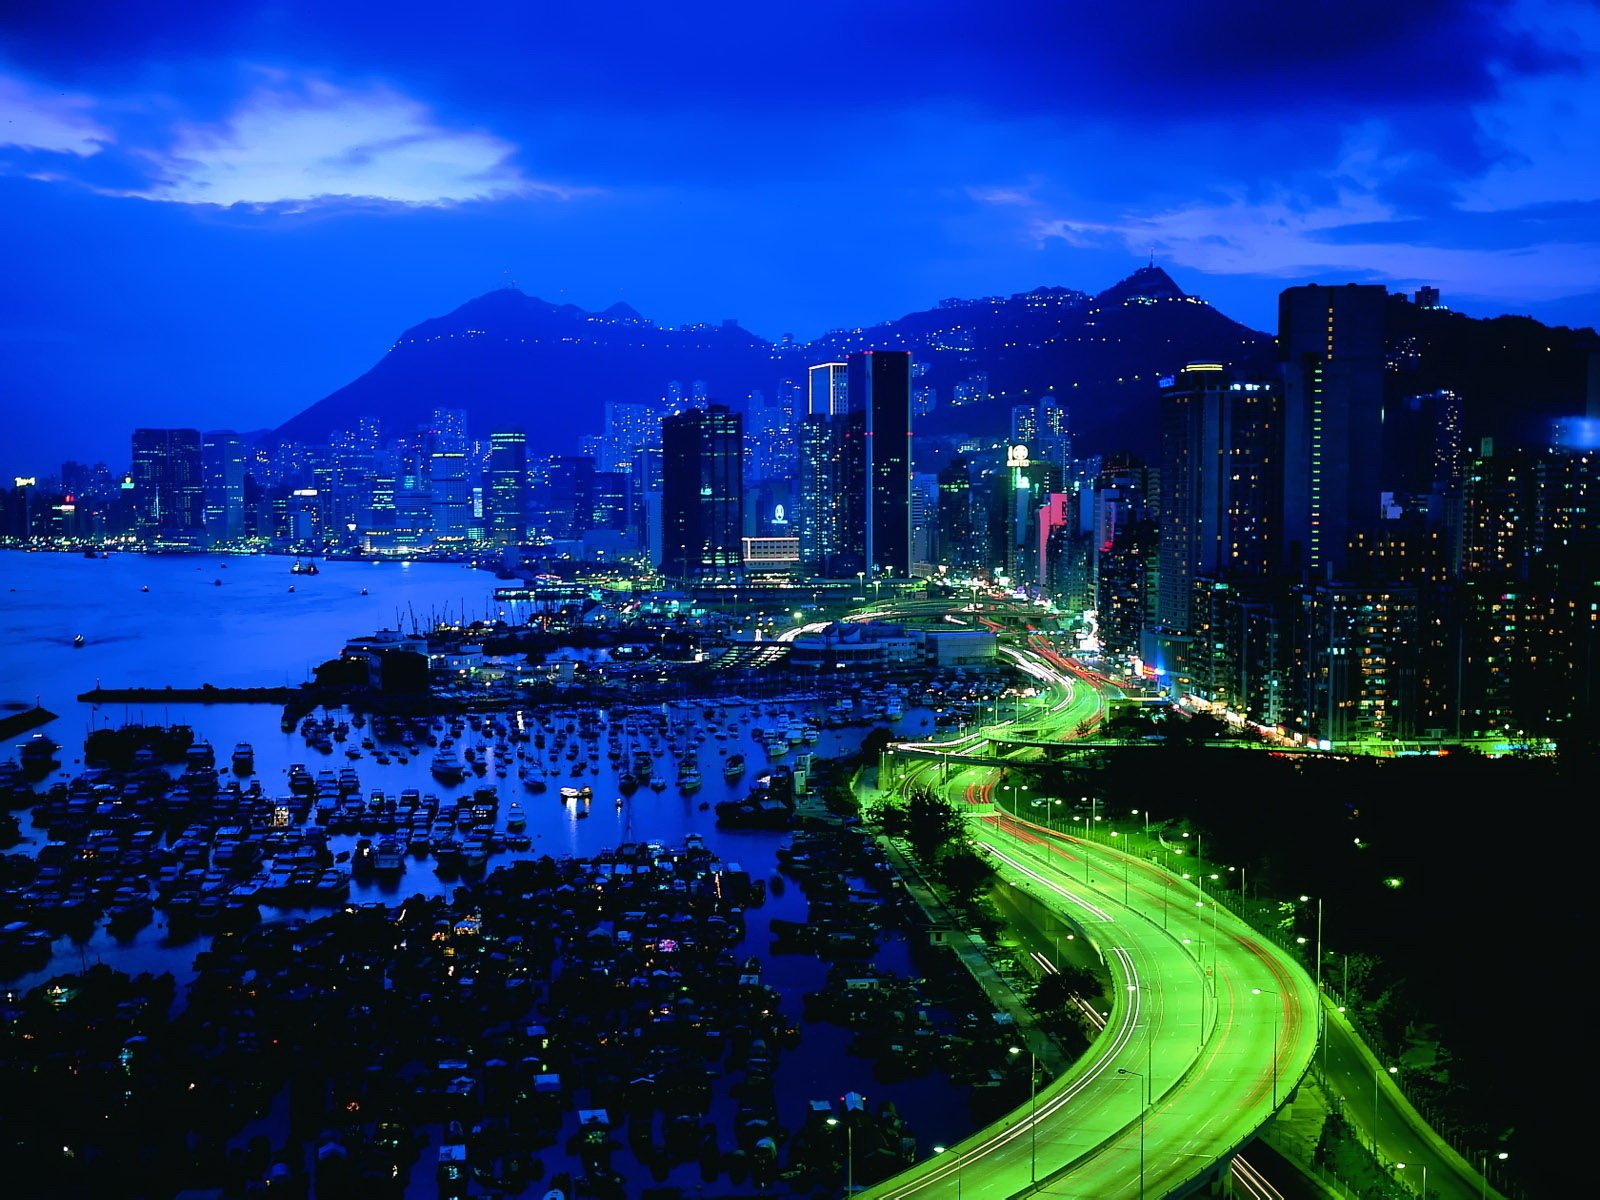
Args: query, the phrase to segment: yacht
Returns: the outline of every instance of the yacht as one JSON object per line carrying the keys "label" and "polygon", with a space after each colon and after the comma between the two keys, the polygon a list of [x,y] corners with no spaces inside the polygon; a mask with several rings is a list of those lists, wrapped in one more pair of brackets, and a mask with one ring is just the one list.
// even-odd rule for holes
{"label": "yacht", "polygon": [[235,773],[241,775],[248,775],[254,772],[254,754],[252,744],[245,742],[239,742],[235,747],[232,753],[232,765]]}
{"label": "yacht", "polygon": [[461,759],[452,746],[445,745],[440,747],[432,758],[431,773],[442,782],[451,783],[460,781],[465,776],[465,767]]}

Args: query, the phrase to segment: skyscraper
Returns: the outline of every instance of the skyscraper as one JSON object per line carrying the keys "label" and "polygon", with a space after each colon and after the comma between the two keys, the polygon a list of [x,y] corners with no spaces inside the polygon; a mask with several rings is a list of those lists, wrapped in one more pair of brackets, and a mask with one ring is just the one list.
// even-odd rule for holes
{"label": "skyscraper", "polygon": [[527,504],[528,500],[526,434],[519,430],[492,432],[490,455],[486,481],[486,522],[489,541],[503,545],[517,544],[527,536]]}
{"label": "skyscraper", "polygon": [[201,460],[203,487],[203,522],[208,540],[213,543],[240,538],[244,532],[244,493],[245,459],[242,439],[232,431],[212,431],[202,435]]}
{"label": "skyscraper", "polygon": [[204,491],[201,464],[201,441],[198,429],[135,429],[132,436],[132,477],[137,530],[145,539],[191,543],[199,539],[203,531]]}
{"label": "skyscraper", "polygon": [[1232,581],[1263,578],[1275,569],[1281,485],[1277,472],[1281,393],[1275,383],[1230,372],[1218,363],[1193,363],[1178,374],[1162,395],[1162,440],[1159,622],[1170,630],[1192,632],[1195,624],[1191,612],[1197,579]]}
{"label": "skyscraper", "polygon": [[852,558],[859,554],[862,565],[856,568],[875,576],[909,576],[912,544],[911,359],[910,352],[873,350],[850,355],[847,360],[848,413],[845,421],[842,480],[844,527],[843,548]]}
{"label": "skyscraper", "polygon": [[663,418],[662,557],[660,568],[671,578],[717,580],[738,578],[741,564],[742,512],[742,424],[740,415],[719,404]]}
{"label": "skyscraper", "polygon": [[1346,569],[1346,547],[1353,533],[1376,523],[1379,515],[1385,349],[1383,319],[1388,296],[1384,286],[1348,284],[1336,287],[1310,285],[1290,288],[1280,293],[1278,342],[1284,378],[1283,541],[1286,564],[1312,580],[1340,579]]}

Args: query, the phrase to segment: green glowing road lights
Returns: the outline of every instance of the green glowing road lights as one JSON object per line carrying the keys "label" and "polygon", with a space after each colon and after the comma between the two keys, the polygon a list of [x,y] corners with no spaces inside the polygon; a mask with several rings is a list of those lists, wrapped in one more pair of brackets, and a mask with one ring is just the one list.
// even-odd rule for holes
{"label": "green glowing road lights", "polygon": [[[853,1194],[853,1126],[845,1119],[844,1124],[847,1143],[845,1197],[848,1199]],[[830,1126],[836,1126],[841,1123],[840,1118],[830,1117],[825,1122]]]}
{"label": "green glowing road lights", "polygon": [[[1278,1030],[1279,1018],[1275,1013],[1272,1024],[1273,1043],[1272,1066],[1272,1106],[1275,1111],[1277,1107],[1278,1081]],[[1257,995],[1264,994],[1275,996],[1281,995],[1269,989],[1257,988],[1251,988],[1252,993]]]}
{"label": "green glowing road lights", "polygon": [[1140,1109],[1140,1173],[1139,1194],[1140,1200],[1144,1200],[1145,1192],[1145,1152],[1144,1143],[1145,1117],[1151,1102],[1150,1080],[1148,1076],[1126,1068],[1118,1068],[1118,1075],[1130,1075],[1141,1079],[1143,1083],[1143,1102]]}
{"label": "green glowing road lights", "polygon": [[[1482,1187],[1481,1194],[1482,1200],[1487,1200],[1489,1184],[1487,1173],[1488,1162],[1491,1156],[1488,1152],[1480,1152],[1480,1172]],[[1504,1161],[1510,1156],[1504,1151],[1499,1151],[1492,1156],[1498,1161]]]}
{"label": "green glowing road lights", "polygon": [[[1037,1129],[1036,1108],[1036,1084],[1037,1080],[1036,1057],[1034,1051],[1029,1047],[1030,1097],[1030,1182],[1037,1182],[1036,1169]],[[1008,1048],[1008,1053],[1019,1056],[1023,1051],[1022,1047],[1013,1046]]]}

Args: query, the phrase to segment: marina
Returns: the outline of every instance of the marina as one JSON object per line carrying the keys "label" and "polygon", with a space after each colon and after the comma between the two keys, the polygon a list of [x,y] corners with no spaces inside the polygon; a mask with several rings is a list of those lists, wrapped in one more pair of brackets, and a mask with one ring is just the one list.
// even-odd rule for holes
{"label": "marina", "polygon": [[[205,989],[217,962],[308,935],[330,921],[389,938],[420,910],[455,926],[507,872],[596,871],[603,879],[663,879],[675,913],[683,895],[656,860],[681,858],[740,898],[715,951],[772,994],[784,1027],[761,1033],[755,1068],[767,1096],[759,1110],[731,1094],[753,1052],[726,1020],[713,1093],[693,1126],[659,1109],[653,1137],[634,1133],[636,1102],[592,1082],[588,1067],[567,1069],[556,1145],[533,1158],[489,1152],[494,1138],[451,1138],[448,1122],[413,1122],[407,1139],[418,1149],[407,1195],[444,1195],[458,1146],[471,1179],[538,1196],[533,1172],[584,1180],[595,1194],[636,1195],[651,1184],[732,1195],[764,1178],[777,1190],[806,1190],[838,1171],[837,1127],[819,1123],[824,1102],[840,1119],[846,1094],[864,1098],[850,1111],[881,1170],[971,1127],[968,1090],[945,1076],[883,1081],[848,1028],[824,1018],[835,1002],[805,1000],[843,987],[835,966],[890,993],[909,977],[938,974],[912,963],[919,950],[890,902],[877,929],[862,931],[857,907],[874,867],[860,859],[855,900],[826,896],[810,918],[806,884],[784,888],[785,856],[801,834],[795,804],[832,758],[852,752],[866,731],[886,724],[898,694],[863,688],[855,700],[798,688],[782,699],[730,695],[649,705],[552,705],[478,713],[392,714],[320,708],[289,724],[272,704],[168,705],[159,714],[56,700],[67,712],[26,755],[34,778],[9,784],[22,835],[7,861],[29,862],[0,893],[7,918],[0,935],[4,995],[14,1002],[54,978],[84,979],[105,968],[172,979],[181,1000]],[[580,1112],[602,1111],[627,1149],[609,1166],[579,1153]],[[650,911],[640,898],[612,918],[608,954],[645,944],[651,932],[627,914]],[[582,967],[587,928],[562,947],[553,983]],[[340,1134],[350,1162],[372,1154],[375,1126]],[[907,735],[930,731],[936,714],[913,704],[897,722]],[[704,913],[686,927],[655,920],[680,945],[706,933]],[[792,923],[836,930],[816,945],[796,945]],[[789,1025],[804,1035],[805,1055],[779,1057]],[[478,1073],[471,1102],[486,1114],[491,1081]],[[336,582],[347,564],[331,563],[302,589]],[[228,581],[247,583],[252,560],[234,563]],[[772,731],[784,731],[785,754],[771,756]],[[66,734],[75,717],[86,728],[81,743]],[[271,1105],[254,1121],[274,1129]],[[273,604],[298,602],[273,588]]]}

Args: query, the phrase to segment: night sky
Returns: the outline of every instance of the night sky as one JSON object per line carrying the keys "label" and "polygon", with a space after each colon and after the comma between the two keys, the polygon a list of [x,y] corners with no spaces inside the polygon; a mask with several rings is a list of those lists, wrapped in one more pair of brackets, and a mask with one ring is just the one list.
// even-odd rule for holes
{"label": "night sky", "polygon": [[402,329],[508,281],[541,298],[600,309],[622,299],[661,324],[734,319],[770,339],[889,319],[949,297],[1012,293],[1045,284],[1101,290],[1153,255],[1181,285],[1255,328],[1271,330],[1280,288],[1311,280],[1440,286],[1449,305],[1477,316],[1513,312],[1568,326],[1600,324],[1600,10],[1594,3],[1268,0],[1082,5],[1032,1],[669,5],[508,3],[182,4],[8,0],[0,9],[0,395],[12,428],[0,443],[0,475],[54,472],[65,457],[124,466],[133,425],[273,426],[368,368]]}

